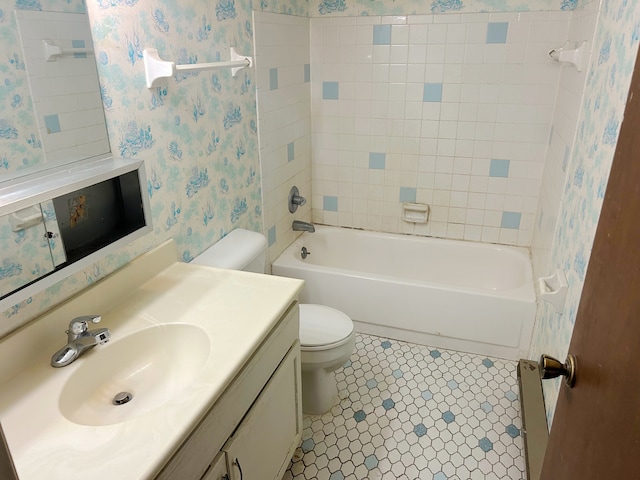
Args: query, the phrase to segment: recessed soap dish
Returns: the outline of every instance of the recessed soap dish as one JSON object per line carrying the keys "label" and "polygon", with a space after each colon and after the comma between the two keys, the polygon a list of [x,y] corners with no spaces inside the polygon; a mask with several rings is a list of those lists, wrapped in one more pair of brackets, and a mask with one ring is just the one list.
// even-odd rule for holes
{"label": "recessed soap dish", "polygon": [[427,223],[429,218],[430,210],[430,205],[422,203],[418,203],[404,202],[403,205],[403,212],[402,219],[407,222],[414,223]]}

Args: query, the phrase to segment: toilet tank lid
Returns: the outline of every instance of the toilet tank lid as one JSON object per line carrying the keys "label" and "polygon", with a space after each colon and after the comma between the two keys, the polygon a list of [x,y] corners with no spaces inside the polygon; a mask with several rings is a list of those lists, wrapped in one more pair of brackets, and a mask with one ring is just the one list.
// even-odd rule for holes
{"label": "toilet tank lid", "polygon": [[304,347],[321,346],[339,342],[348,337],[354,331],[353,323],[350,317],[344,313],[336,309],[324,305],[308,304],[300,304],[300,344]]}
{"label": "toilet tank lid", "polygon": [[267,244],[265,236],[257,232],[241,229],[235,229],[202,253],[193,259],[192,263],[222,268],[240,270],[249,264],[263,252],[265,251]]}

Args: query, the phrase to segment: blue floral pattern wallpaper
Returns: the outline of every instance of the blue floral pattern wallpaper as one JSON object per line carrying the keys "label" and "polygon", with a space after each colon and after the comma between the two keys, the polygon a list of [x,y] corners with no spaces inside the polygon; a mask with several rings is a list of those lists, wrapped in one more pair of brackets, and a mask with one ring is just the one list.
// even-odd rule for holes
{"label": "blue floral pattern wallpaper", "polygon": [[[229,70],[216,70],[176,75],[157,88],[146,89],[143,61],[143,48],[157,48],[161,58],[183,64],[228,60],[231,45],[240,53],[253,56],[253,32],[250,0],[183,1],[163,0],[91,0],[85,5],[90,18],[101,90],[111,148],[113,155],[144,160],[148,179],[147,192],[150,198],[154,232],[66,280],[0,314],[0,336],[26,322],[51,306],[112,272],[135,257],[169,238],[175,239],[181,260],[188,261],[234,228],[239,227],[262,231],[261,193],[258,162],[255,78],[253,69],[244,69],[234,78]],[[15,4],[7,0],[0,0],[0,28],[3,40],[0,70],[5,87],[1,92],[2,111],[0,118],[0,175],[36,164],[42,159],[13,10],[22,8],[49,11],[83,11],[83,3],[62,1],[18,0]]]}

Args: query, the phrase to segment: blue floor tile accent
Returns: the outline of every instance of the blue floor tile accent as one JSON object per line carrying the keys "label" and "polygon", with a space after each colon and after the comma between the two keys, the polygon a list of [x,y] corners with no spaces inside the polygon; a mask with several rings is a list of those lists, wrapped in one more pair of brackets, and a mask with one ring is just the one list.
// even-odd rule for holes
{"label": "blue floor tile accent", "polygon": [[505,429],[506,433],[513,438],[520,436],[520,429],[515,426],[516,425],[510,424]]}
{"label": "blue floor tile accent", "polygon": [[383,349],[386,349],[391,347],[391,342],[387,341],[383,341],[382,343],[381,341],[381,345]]}
{"label": "blue floor tile accent", "polygon": [[329,413],[321,415],[304,415],[303,422],[302,445],[297,450],[282,480],[399,480],[418,480],[490,479],[519,480],[525,478],[525,467],[515,362],[418,345],[357,333],[355,350],[348,367],[335,371],[339,400]]}
{"label": "blue floor tile accent", "polygon": [[360,422],[366,419],[366,413],[362,410],[358,410],[360,411],[355,412],[353,418],[357,421],[355,422]]}
{"label": "blue floor tile accent", "polygon": [[447,411],[442,414],[442,419],[448,424],[452,423],[455,419],[455,415],[450,411]]}
{"label": "blue floor tile accent", "polygon": [[303,441],[301,447],[303,452],[306,453],[312,451],[315,446],[315,441],[311,438],[310,438]]}
{"label": "blue floor tile accent", "polygon": [[482,437],[484,438],[479,439],[478,445],[485,453],[491,451],[493,448],[493,443],[486,437]]}
{"label": "blue floor tile accent", "polygon": [[375,454],[374,454],[367,456],[364,461],[364,464],[368,470],[372,470],[378,466],[379,461]]}
{"label": "blue floor tile accent", "polygon": [[427,427],[422,423],[416,424],[413,430],[415,434],[419,437],[420,437],[424,436],[427,432]]}

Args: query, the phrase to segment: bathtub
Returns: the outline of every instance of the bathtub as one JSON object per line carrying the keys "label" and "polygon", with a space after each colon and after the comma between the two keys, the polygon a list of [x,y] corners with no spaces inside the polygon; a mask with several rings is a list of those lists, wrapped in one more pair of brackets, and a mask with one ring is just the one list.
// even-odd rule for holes
{"label": "bathtub", "polygon": [[[306,283],[301,296],[301,302],[324,304],[341,310],[353,318],[357,331],[443,348],[516,360],[527,356],[535,317],[536,303],[528,250],[514,247],[404,235],[398,235],[316,225],[316,233],[305,233],[280,255],[272,265],[272,274],[303,279]],[[302,246],[310,253],[305,260],[301,258]]]}

